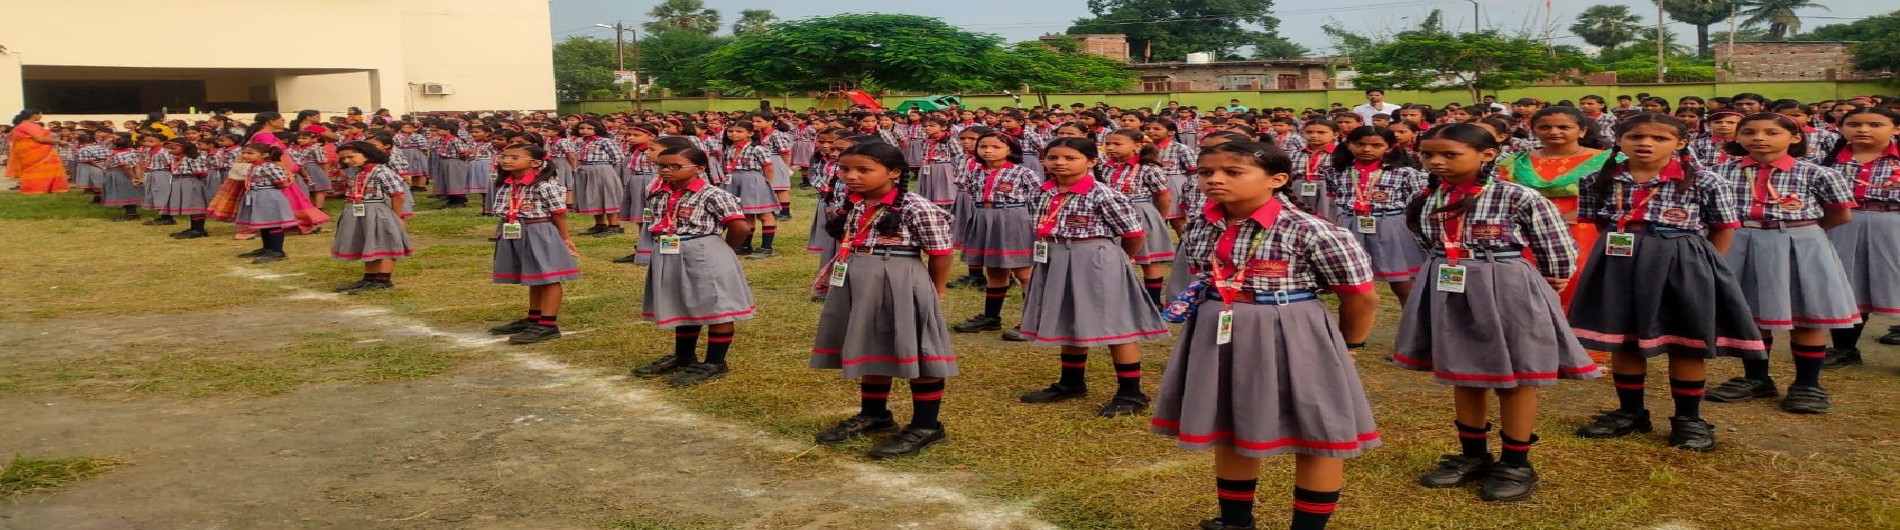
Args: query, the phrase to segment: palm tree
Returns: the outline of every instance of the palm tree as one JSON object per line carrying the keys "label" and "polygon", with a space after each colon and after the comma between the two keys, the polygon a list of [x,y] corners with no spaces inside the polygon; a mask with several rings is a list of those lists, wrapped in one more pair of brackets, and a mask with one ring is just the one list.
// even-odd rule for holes
{"label": "palm tree", "polygon": [[1656,0],[1668,16],[1677,21],[1693,25],[1697,28],[1697,52],[1699,57],[1712,57],[1709,27],[1727,20],[1739,5],[1739,0]]}
{"label": "palm tree", "polygon": [[1602,51],[1607,52],[1636,38],[1636,30],[1642,26],[1643,22],[1639,16],[1632,14],[1627,6],[1619,5],[1593,5],[1578,15],[1577,22],[1570,27],[1570,31],[1583,39],[1586,43],[1599,47]]}
{"label": "palm tree", "polygon": [[706,8],[702,0],[665,0],[652,8],[648,13],[654,20],[643,25],[649,34],[654,34],[670,30],[687,30],[707,34],[715,33],[720,28],[720,13],[714,9]]}
{"label": "palm tree", "polygon": [[1799,32],[1801,21],[1796,11],[1803,9],[1812,9],[1829,10],[1826,6],[1816,3],[1812,0],[1743,0],[1743,6],[1737,15],[1747,17],[1742,23],[1749,26],[1766,25],[1769,30],[1770,38],[1774,40],[1784,40],[1789,36]]}
{"label": "palm tree", "polygon": [[763,9],[747,9],[741,11],[738,19],[731,27],[734,36],[755,33],[763,33],[769,31],[769,24],[778,20],[778,17],[769,10]]}

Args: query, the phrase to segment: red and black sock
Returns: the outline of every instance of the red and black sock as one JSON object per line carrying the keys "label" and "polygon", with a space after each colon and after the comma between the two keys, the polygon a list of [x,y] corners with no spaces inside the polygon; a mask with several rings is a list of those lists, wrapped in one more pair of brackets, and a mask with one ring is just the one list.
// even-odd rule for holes
{"label": "red and black sock", "polygon": [[912,382],[910,386],[914,410],[914,416],[908,427],[934,429],[942,427],[939,418],[942,400],[946,384],[942,379],[931,383],[920,383]]}
{"label": "red and black sock", "polygon": [[1849,328],[1834,329],[1830,331],[1832,345],[1834,349],[1843,350],[1858,350],[1857,345],[1864,332],[1867,318],[1871,315],[1863,312],[1861,321]]}
{"label": "red and black sock", "polygon": [[701,326],[682,326],[675,328],[675,348],[674,355],[685,364],[697,363],[697,343],[702,330]]}
{"label": "red and black sock", "polygon": [[1060,354],[1060,375],[1058,384],[1071,390],[1078,391],[1086,387],[1085,372],[1088,354],[1066,354]]}
{"label": "red and black sock", "polygon": [[542,314],[542,310],[534,310],[530,309],[527,313],[525,320],[532,323],[534,322],[538,322]]}
{"label": "red and black sock", "polygon": [[891,383],[875,384],[860,382],[860,391],[861,409],[859,415],[872,418],[891,418],[891,413],[888,407],[888,400],[892,387]]}
{"label": "red and black sock", "polygon": [[1794,359],[1794,380],[1791,386],[1804,386],[1820,388],[1819,377],[1826,351],[1825,345],[1810,345],[1794,344],[1792,348]]}
{"label": "red and black sock", "polygon": [[189,217],[190,225],[190,229],[196,231],[201,232],[205,232],[206,216],[201,214],[199,215],[193,215]]}
{"label": "red and black sock", "polygon": [[708,333],[708,344],[705,362],[709,364],[723,364],[737,331],[721,332],[714,331]]}
{"label": "red and black sock", "polygon": [[1455,423],[1461,446],[1461,456],[1480,458],[1487,460],[1491,459],[1492,455],[1488,449],[1488,434],[1492,427],[1489,423],[1482,427],[1472,427],[1456,422]]}
{"label": "red and black sock", "polygon": [[542,326],[553,328],[558,327],[557,320],[557,315],[544,313],[545,314],[541,315],[536,323]]}
{"label": "red and black sock", "polygon": [[984,315],[999,318],[1009,289],[1008,285],[1000,287],[986,287],[984,307]]}
{"label": "red and black sock", "polygon": [[[1744,377],[1748,379],[1768,382],[1772,384],[1774,380],[1769,374],[1769,360],[1765,357],[1761,359],[1744,359],[1742,362],[1744,370]],[[1773,339],[1772,334],[1764,332],[1762,338],[1765,350],[1773,350]]]}
{"label": "red and black sock", "polygon": [[1501,441],[1502,449],[1499,461],[1501,464],[1524,468],[1532,467],[1528,458],[1532,444],[1539,440],[1535,434],[1531,435],[1529,440],[1516,440],[1507,435],[1501,434]]}
{"label": "red and black sock", "polygon": [[775,239],[777,230],[777,226],[766,226],[761,229],[762,237],[762,243],[759,249],[772,249]]}
{"label": "red and black sock", "polygon": [[1296,487],[1293,494],[1293,514],[1290,530],[1323,530],[1334,512],[1340,497],[1340,491],[1319,492]]}
{"label": "red and black sock", "polygon": [[1165,285],[1165,278],[1146,278],[1143,282],[1144,288],[1150,299],[1159,307],[1162,303],[1161,299],[1162,291]]}
{"label": "red and black sock", "polygon": [[1254,522],[1253,508],[1258,484],[1258,479],[1240,480],[1225,479],[1216,477],[1217,498],[1220,510],[1220,521],[1227,526],[1246,527],[1252,526]]}
{"label": "red and black sock", "polygon": [[790,202],[781,201],[779,204],[781,208],[780,212],[785,213],[791,212],[791,207],[792,203]]}
{"label": "red and black sock", "polygon": [[365,280],[370,281],[386,283],[390,283],[394,273],[365,273]]}
{"label": "red and black sock", "polygon": [[1644,392],[1646,373],[1630,374],[1613,373],[1612,377],[1619,404],[1619,410],[1624,412],[1639,413],[1644,411]]}
{"label": "red and black sock", "polygon": [[1706,380],[1698,380],[1688,381],[1671,378],[1669,382],[1675,409],[1675,417],[1694,419],[1700,419],[1699,411],[1705,392]]}
{"label": "red and black sock", "polygon": [[1136,396],[1143,395],[1140,384],[1142,374],[1141,363],[1137,361],[1132,363],[1113,363],[1117,380],[1117,395],[1128,396]]}

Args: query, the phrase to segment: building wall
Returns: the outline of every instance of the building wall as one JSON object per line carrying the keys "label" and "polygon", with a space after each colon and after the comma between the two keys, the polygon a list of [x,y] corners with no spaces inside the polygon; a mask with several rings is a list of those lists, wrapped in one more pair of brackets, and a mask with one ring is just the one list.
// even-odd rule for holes
{"label": "building wall", "polygon": [[1045,35],[1039,39],[1044,40],[1061,39],[1065,38],[1075,40],[1080,46],[1079,52],[1096,55],[1125,62],[1131,60],[1131,51],[1125,35],[1119,34],[1069,34],[1067,35]]}
{"label": "building wall", "polygon": [[[556,101],[553,78],[548,0],[401,0],[401,56],[406,67],[408,107],[420,111],[449,110],[506,110],[553,109]],[[421,96],[420,83],[451,84],[455,94],[447,96]]]}
{"label": "building wall", "polygon": [[1718,42],[1714,48],[1716,65],[1733,64],[1730,68],[1717,68],[1718,80],[1725,82],[1825,80],[1856,80],[1869,78],[1855,73],[1850,43],[1836,42],[1735,42],[1732,49],[1728,42]]}
{"label": "building wall", "polygon": [[1279,90],[1278,79],[1280,75],[1293,75],[1298,77],[1293,90],[1318,90],[1327,88],[1325,81],[1327,74],[1325,68],[1314,66],[1273,66],[1254,64],[1224,64],[1220,63],[1204,64],[1168,63],[1166,66],[1147,64],[1131,64],[1131,68],[1141,72],[1144,81],[1166,77],[1179,88],[1184,86],[1179,83],[1189,83],[1184,91],[1214,91],[1223,89],[1221,81],[1223,76],[1252,75],[1266,76],[1261,90]]}

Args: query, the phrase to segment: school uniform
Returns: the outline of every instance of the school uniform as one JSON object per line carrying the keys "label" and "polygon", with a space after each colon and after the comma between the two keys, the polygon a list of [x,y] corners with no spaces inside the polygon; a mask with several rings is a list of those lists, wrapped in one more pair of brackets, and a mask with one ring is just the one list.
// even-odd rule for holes
{"label": "school uniform", "polygon": [[[1571,330],[1557,295],[1544,278],[1571,278],[1578,254],[1563,215],[1536,191],[1515,183],[1489,178],[1484,183],[1448,184],[1424,192],[1429,194],[1419,215],[1419,243],[1433,253],[1408,298],[1395,339],[1394,365],[1402,369],[1433,372],[1435,381],[1452,386],[1502,388],[1555,385],[1556,380],[1598,378],[1598,370]],[[1477,196],[1469,214],[1433,213],[1437,209],[1471,195]],[[1522,255],[1525,248],[1533,249],[1535,267]]]}
{"label": "school uniform", "polygon": [[618,170],[622,157],[616,141],[606,137],[596,136],[572,140],[570,153],[578,162],[573,179],[574,213],[585,215],[603,215],[620,213],[626,192]]}
{"label": "school uniform", "polygon": [[771,167],[772,172],[768,177],[771,188],[774,192],[790,190],[791,186],[790,176],[792,172],[791,167],[785,159],[792,153],[793,142],[789,134],[781,131],[774,131],[764,137],[760,144],[766,148],[773,157]]}
{"label": "school uniform", "polygon": [[1289,132],[1285,134],[1275,134],[1274,144],[1289,154],[1299,151],[1306,150],[1307,144],[1303,136],[1293,132]]}
{"label": "school uniform", "polygon": [[545,149],[549,156],[549,166],[556,174],[557,182],[567,189],[571,190],[575,189],[574,176],[576,167],[569,158],[572,146],[569,138],[556,137],[544,139]]}
{"label": "school uniform", "polygon": [[1759,328],[1770,330],[1802,328],[1848,328],[1861,321],[1853,289],[1836,249],[1818,223],[1826,207],[1856,207],[1850,180],[1837,171],[1790,156],[1785,156],[1765,165],[1747,156],[1710,169],[1711,176],[1731,186],[1730,207],[1743,212],[1742,223],[1724,259],[1737,278]]}
{"label": "school uniform", "polygon": [[[649,190],[657,181],[657,167],[640,146],[629,146],[629,163],[622,168],[626,190],[626,200],[621,207],[620,219],[631,223],[642,224],[652,222],[650,207],[646,204]],[[646,226],[641,226],[637,236],[635,255],[635,263],[641,265],[650,264],[655,241],[653,232]]]}
{"label": "school uniform", "polygon": [[345,202],[344,210],[338,217],[331,253],[338,261],[371,261],[387,259],[400,259],[413,255],[414,247],[397,211],[400,205],[391,203],[398,197],[408,195],[408,183],[402,179],[397,169],[386,165],[369,164],[362,167],[342,183],[341,191]]}
{"label": "school uniform", "polygon": [[[1197,179],[1191,179],[1177,190],[1175,209],[1166,215],[1167,219],[1178,219],[1189,218],[1200,213],[1207,203],[1204,192],[1199,188]],[[1182,292],[1190,283],[1193,276],[1186,267],[1171,267],[1165,280],[1162,293],[1164,300],[1171,299]],[[1176,256],[1181,256],[1184,252],[1185,240],[1177,242],[1175,250]]]}
{"label": "school uniform", "polygon": [[[467,153],[467,162],[468,170],[462,174],[465,179],[465,193],[470,194],[489,194],[489,190],[497,170],[493,160],[497,152],[496,148],[491,142],[469,142],[469,149]],[[492,201],[484,201],[484,213],[492,213]],[[492,193],[488,198],[492,199]]]}
{"label": "school uniform", "polygon": [[1130,200],[1117,191],[1088,177],[1064,188],[1050,179],[1029,194],[1030,212],[1041,250],[1032,271],[1026,295],[1020,333],[1041,343],[1087,347],[1130,343],[1164,337],[1168,334],[1154,302],[1147,295],[1121,246],[1121,239],[1146,235],[1145,228]]}
{"label": "school uniform", "polygon": [[[936,288],[923,256],[947,256],[952,252],[950,214],[916,193],[900,193],[894,192],[874,201],[853,193],[846,198],[845,229],[833,268],[824,275],[829,288],[808,366],[817,369],[843,369],[843,377],[884,376],[906,379],[947,377],[959,374]],[[877,220],[887,215],[899,215],[896,229],[890,233],[878,231]]]}
{"label": "school uniform", "polygon": [[809,171],[812,186],[817,192],[817,215],[813,215],[807,241],[806,251],[820,256],[820,272],[827,266],[832,255],[836,253],[837,241],[826,229],[826,225],[833,215],[843,215],[844,198],[843,185],[838,179],[836,161],[814,161]]}
{"label": "school uniform", "polygon": [[1900,144],[1890,143],[1886,152],[1877,159],[1864,164],[1855,161],[1851,150],[1844,150],[1831,162],[1830,167],[1852,180],[1856,205],[1851,222],[1827,231],[1854,291],[1860,312],[1900,315]]}
{"label": "school uniform", "polygon": [[306,185],[306,191],[315,192],[326,192],[331,190],[333,186],[331,176],[325,167],[328,160],[322,143],[314,143],[306,146],[292,146],[288,150],[291,160],[297,164]]}
{"label": "school uniform", "polygon": [[230,180],[231,170],[237,159],[240,149],[235,146],[225,148],[219,148],[207,154],[205,158],[207,173],[204,183],[204,199],[207,206],[221,193]]}
{"label": "school uniform", "polygon": [[716,136],[695,136],[690,138],[695,146],[706,153],[710,163],[710,167],[706,168],[706,177],[710,183],[724,187],[724,183],[730,180],[724,169],[725,146]]}
{"label": "school uniform", "polygon": [[900,147],[909,165],[913,168],[922,167],[927,141],[922,123],[917,124],[899,124],[890,130],[891,137],[887,137],[887,143]]}
{"label": "school uniform", "polygon": [[970,266],[1012,269],[1032,266],[1035,235],[1027,203],[1029,193],[1042,184],[1042,177],[1025,167],[1005,162],[1003,166],[994,170],[982,168],[965,175],[960,192],[969,202],[968,213],[961,219],[964,231],[961,239],[963,262]]}
{"label": "school uniform", "polygon": [[727,180],[724,184],[725,189],[740,200],[743,211],[748,215],[777,213],[780,209],[776,195],[763,171],[768,164],[783,165],[766,147],[750,142],[743,142],[730,146],[730,156],[725,162]]}
{"label": "school uniform", "polygon": [[1142,249],[1132,258],[1139,264],[1166,263],[1172,261],[1175,255],[1174,244],[1169,235],[1169,229],[1155,202],[1157,197],[1172,187],[1161,166],[1124,162],[1109,162],[1096,168],[1097,179],[1127,198],[1134,210],[1146,235]]}
{"label": "school uniform", "polygon": [[[407,154],[401,150],[393,150],[389,153],[389,159],[386,166],[399,175],[404,177],[412,175],[411,163]],[[406,191],[400,195],[400,203],[396,205],[399,217],[406,219],[412,216],[414,212],[414,194]],[[493,194],[488,195],[489,203],[493,204]],[[404,191],[409,188],[405,184]]]}
{"label": "school uniform", "polygon": [[206,188],[210,186],[205,182],[209,171],[205,156],[196,157],[173,157],[168,171],[172,178],[167,197],[158,209],[160,215],[175,216],[206,215]]}
{"label": "school uniform", "polygon": [[1827,160],[1827,156],[1836,144],[1842,141],[1842,137],[1837,132],[1826,129],[1803,125],[1802,132],[1803,142],[1806,146],[1807,152],[1801,159],[1817,164],[1825,166],[1833,161]]}
{"label": "school uniform", "polygon": [[1585,116],[1595,122],[1599,131],[1599,136],[1602,141],[1609,145],[1615,145],[1616,141],[1615,132],[1615,127],[1618,121],[1615,114],[1611,112],[1604,112],[1593,117]]}
{"label": "school uniform", "polygon": [[1014,137],[1020,143],[1023,163],[1019,164],[1040,178],[1045,173],[1039,158],[1043,149],[1049,141],[1046,136],[1034,130],[1025,128],[1014,132],[1004,131],[1005,133]]}
{"label": "school uniform", "polygon": [[[955,202],[956,196],[956,177],[958,173],[956,161],[963,156],[961,145],[952,134],[944,134],[940,138],[921,140],[925,143],[923,155],[920,159],[922,166],[917,181],[916,192],[940,206],[948,206]],[[951,211],[953,215],[961,212]]]}
{"label": "school uniform", "polygon": [[757,309],[735,252],[720,235],[726,223],[745,218],[736,197],[700,179],[695,179],[681,189],[660,180],[653,182],[645,195],[645,209],[655,212],[648,222],[657,243],[646,277],[641,318],[661,328],[718,324],[751,319]]}
{"label": "school uniform", "polygon": [[1408,202],[1426,187],[1428,176],[1423,170],[1407,167],[1362,167],[1355,165],[1342,170],[1327,171],[1327,193],[1333,197],[1333,206],[1337,212],[1335,222],[1352,234],[1371,256],[1375,279],[1382,282],[1401,282],[1411,280],[1423,266],[1427,256],[1407,226],[1403,215]]}
{"label": "school uniform", "polygon": [[[1275,198],[1247,219],[1229,225],[1223,206],[1212,203],[1191,217],[1183,235],[1183,269],[1192,269],[1199,294],[1176,305],[1193,308],[1164,372],[1150,425],[1152,431],[1175,438],[1181,448],[1195,450],[1224,445],[1244,456],[1258,458],[1287,452],[1328,457],[1351,457],[1383,444],[1351,355],[1327,304],[1314,294],[1323,284],[1336,292],[1365,293],[1372,288],[1373,273],[1368,256],[1347,231],[1302,211],[1287,199]],[[1219,344],[1222,311],[1232,311],[1230,344]]]}
{"label": "school uniform", "polygon": [[88,143],[77,149],[75,153],[75,168],[71,174],[74,176],[72,186],[83,190],[94,191],[103,189],[106,178],[103,166],[106,159],[111,153],[110,145],[106,143]]}
{"label": "school uniform", "polygon": [[142,209],[160,210],[169,197],[172,180],[171,167],[175,157],[162,147],[150,150],[139,152],[141,166],[144,170],[143,176],[144,180],[143,194],[140,203]]}
{"label": "school uniform", "polygon": [[[497,196],[498,212],[497,238],[493,261],[492,282],[500,284],[543,285],[567,282],[580,279],[577,260],[567,250],[564,236],[552,221],[552,216],[567,213],[566,190],[551,178],[540,178],[532,172],[527,179],[511,177],[503,181],[494,191]],[[519,237],[509,237],[509,225],[519,223]]]}
{"label": "school uniform", "polygon": [[[1601,174],[1586,176],[1580,187],[1578,221],[1596,223],[1606,236],[1597,238],[1579,278],[1568,321],[1583,346],[1597,351],[1633,351],[1649,357],[1665,354],[1701,358],[1724,356],[1765,359],[1767,351],[1735,276],[1702,232],[1710,228],[1734,229],[1741,226],[1740,210],[1733,208],[1732,189],[1724,182],[1705,175],[1688,174],[1693,170],[1673,161],[1653,180],[1639,185],[1625,168],[1616,172],[1609,192],[1594,191]],[[1686,190],[1678,188],[1684,179],[1694,179]]]}
{"label": "school uniform", "polygon": [[1717,138],[1712,133],[1704,132],[1696,135],[1689,143],[1689,149],[1695,157],[1699,167],[1706,168],[1712,168],[1728,162],[1736,158],[1725,151],[1725,145],[1734,139]]}
{"label": "school uniform", "polygon": [[1333,153],[1340,147],[1335,143],[1326,145],[1317,150],[1305,149],[1287,152],[1291,159],[1294,173],[1289,183],[1298,203],[1309,212],[1325,220],[1336,220],[1339,214],[1334,198],[1329,196],[1326,183],[1332,170]]}
{"label": "school uniform", "polygon": [[235,218],[235,225],[241,229],[256,230],[292,229],[300,225],[295,208],[283,191],[294,185],[292,178],[280,165],[266,163],[250,166],[248,187]]}
{"label": "school uniform", "polygon": [[796,128],[792,131],[791,164],[796,167],[805,168],[811,165],[818,133],[816,128],[807,125]]}
{"label": "school uniform", "polygon": [[1197,169],[1198,157],[1198,151],[1189,144],[1184,144],[1169,139],[1165,139],[1155,143],[1159,151],[1160,169],[1166,178],[1168,189],[1179,189],[1194,182],[1191,176]]}

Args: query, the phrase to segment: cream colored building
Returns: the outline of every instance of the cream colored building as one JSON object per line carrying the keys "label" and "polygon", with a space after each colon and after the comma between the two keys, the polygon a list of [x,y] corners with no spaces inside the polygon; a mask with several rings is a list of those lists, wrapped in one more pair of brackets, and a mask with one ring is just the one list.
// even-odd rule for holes
{"label": "cream colored building", "polygon": [[175,114],[229,107],[242,115],[265,110],[317,109],[334,114],[354,105],[368,112],[385,107],[397,114],[414,111],[553,109],[555,101],[547,0],[0,0],[0,111],[9,117],[20,108],[38,108],[52,117],[139,115],[164,108]]}

